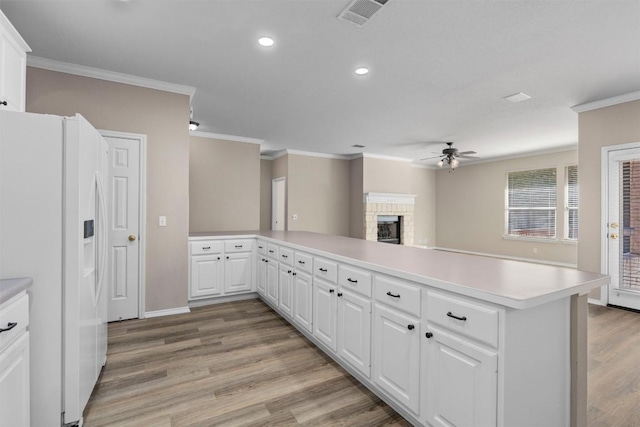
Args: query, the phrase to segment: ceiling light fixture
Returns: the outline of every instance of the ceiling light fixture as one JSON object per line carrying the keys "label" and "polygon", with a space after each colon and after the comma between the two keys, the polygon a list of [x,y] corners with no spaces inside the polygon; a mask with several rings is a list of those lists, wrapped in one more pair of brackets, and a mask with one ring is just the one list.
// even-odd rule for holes
{"label": "ceiling light fixture", "polygon": [[263,37],[259,38],[258,42],[261,46],[268,47],[272,46],[274,44],[274,40],[272,38],[268,37]]}
{"label": "ceiling light fixture", "polygon": [[191,120],[189,122],[189,130],[191,131],[196,131],[200,124],[198,122]]}
{"label": "ceiling light fixture", "polygon": [[364,67],[360,67],[355,70],[355,73],[358,75],[364,75],[368,74],[369,70],[369,69]]}

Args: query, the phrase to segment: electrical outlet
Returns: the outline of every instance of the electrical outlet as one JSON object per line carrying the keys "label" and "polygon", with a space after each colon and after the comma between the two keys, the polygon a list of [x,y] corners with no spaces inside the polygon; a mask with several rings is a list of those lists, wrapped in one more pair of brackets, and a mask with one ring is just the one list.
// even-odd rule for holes
{"label": "electrical outlet", "polygon": [[159,216],[159,226],[162,227],[166,227],[167,225],[167,220],[166,216]]}

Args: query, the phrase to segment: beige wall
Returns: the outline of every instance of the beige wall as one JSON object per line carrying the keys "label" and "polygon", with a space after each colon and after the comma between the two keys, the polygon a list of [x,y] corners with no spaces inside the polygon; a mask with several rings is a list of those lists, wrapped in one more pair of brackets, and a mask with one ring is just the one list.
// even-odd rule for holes
{"label": "beige wall", "polygon": [[[564,230],[564,197],[565,167],[577,163],[577,150],[556,153],[463,166],[451,172],[447,169],[438,170],[436,174],[436,221],[437,225],[436,246],[443,248],[554,262],[576,265],[576,245],[562,242]],[[556,167],[558,171],[558,206],[556,216],[557,241],[549,242],[514,240],[503,239],[505,224],[505,188],[507,171]],[[580,166],[579,175],[584,174]]]}
{"label": "beige wall", "polygon": [[[349,236],[350,224],[350,161],[337,159],[289,154],[288,159],[288,180],[287,193],[288,230],[297,230],[310,231],[334,235]],[[292,219],[293,214],[297,214],[297,220]]]}
{"label": "beige wall", "polygon": [[260,230],[271,230],[271,216],[272,212],[271,207],[272,193],[272,188],[273,160],[260,160]]}
{"label": "beige wall", "polygon": [[436,170],[417,167],[410,167],[411,185],[408,193],[416,195],[414,210],[414,244],[419,246],[434,247],[436,242]]}
{"label": "beige wall", "polygon": [[189,232],[248,230],[257,230],[260,226],[260,145],[254,144],[190,136],[189,186]]}
{"label": "beige wall", "polygon": [[[177,94],[40,69],[27,67],[27,80],[26,109],[30,112],[55,114],[69,116],[79,112],[98,129],[147,134],[147,187],[146,274],[146,310],[150,311],[187,306],[187,266],[189,158],[189,138],[187,126],[189,119],[189,96]],[[160,228],[157,221],[160,215],[167,216],[167,226]]]}
{"label": "beige wall", "polygon": [[[601,147],[638,142],[640,142],[640,101],[634,101],[600,109],[579,113],[579,237],[577,263],[579,269],[588,271],[601,272],[601,229],[602,219],[600,214],[601,204]],[[600,292],[598,288],[589,294],[589,298],[600,298]]]}
{"label": "beige wall", "polygon": [[284,229],[288,231],[287,201],[289,197],[289,192],[288,188],[289,184],[289,155],[285,155],[272,160],[272,175],[271,179],[285,178],[285,222]]}
{"label": "beige wall", "polygon": [[350,232],[349,237],[364,239],[364,209],[363,196],[364,192],[363,187],[363,174],[364,158],[360,157],[350,161]]}
{"label": "beige wall", "polygon": [[366,157],[363,160],[363,193],[373,192],[382,193],[393,193],[410,194],[411,184],[411,163],[407,162]]}

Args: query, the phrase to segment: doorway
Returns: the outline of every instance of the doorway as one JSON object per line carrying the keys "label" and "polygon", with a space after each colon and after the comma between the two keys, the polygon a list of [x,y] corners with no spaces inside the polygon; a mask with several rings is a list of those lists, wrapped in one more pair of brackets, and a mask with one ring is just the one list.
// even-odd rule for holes
{"label": "doorway", "polygon": [[608,286],[607,293],[608,304],[633,309],[640,310],[640,146],[636,144],[619,147],[609,147],[603,155],[603,163],[606,155],[606,167],[602,167],[606,182],[604,198],[606,208],[605,229],[604,237],[607,241],[602,245],[606,252],[606,266],[607,272],[611,277],[611,282]]}
{"label": "doorway", "polygon": [[272,230],[277,230],[284,231],[286,228],[286,177],[281,177],[272,180]]}
{"label": "doorway", "polygon": [[109,248],[108,255],[109,286],[108,293],[108,321],[117,321],[144,317],[144,265],[144,247],[146,239],[145,231],[146,169],[146,135],[106,131],[100,131],[109,146],[109,171],[108,200],[107,205],[109,210],[108,243]]}

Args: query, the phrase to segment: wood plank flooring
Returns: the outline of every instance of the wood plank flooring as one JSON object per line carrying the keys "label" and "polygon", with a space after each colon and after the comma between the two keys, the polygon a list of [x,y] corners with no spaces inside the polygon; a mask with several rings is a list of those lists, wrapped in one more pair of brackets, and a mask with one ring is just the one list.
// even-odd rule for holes
{"label": "wood plank flooring", "polygon": [[[189,314],[109,324],[108,361],[85,412],[85,426],[296,426],[410,426],[407,422],[318,349],[260,300],[238,302],[195,308]],[[588,427],[640,427],[640,314],[617,309],[590,305],[589,310]]]}
{"label": "wood plank flooring", "polygon": [[593,305],[589,305],[589,326],[588,339],[589,345],[588,368],[588,398],[589,410],[587,418],[589,427],[625,427],[640,426],[640,314],[624,310]]}
{"label": "wood plank flooring", "polygon": [[108,362],[85,411],[84,425],[88,427],[111,426],[326,426],[406,426],[410,424],[352,377],[260,300],[248,300],[196,308],[189,314],[109,324]]}

